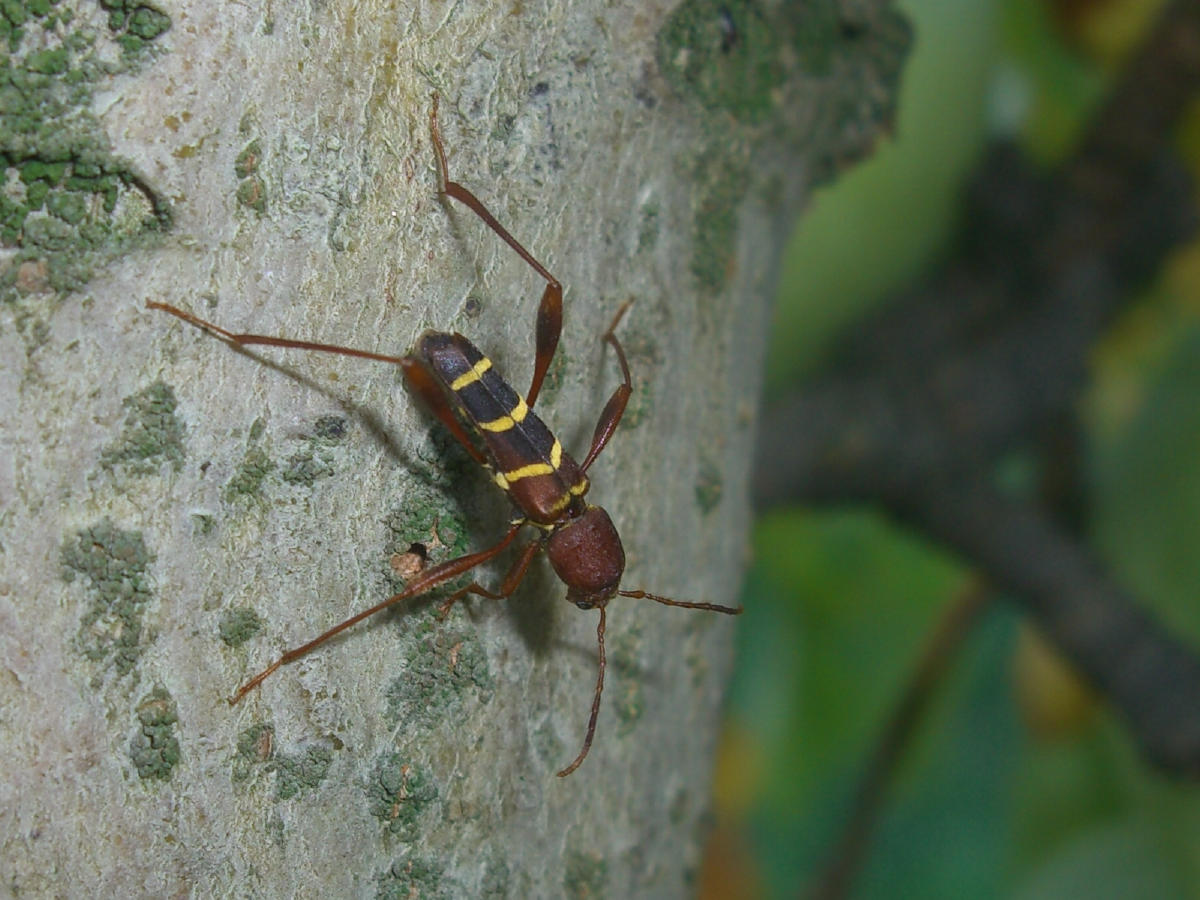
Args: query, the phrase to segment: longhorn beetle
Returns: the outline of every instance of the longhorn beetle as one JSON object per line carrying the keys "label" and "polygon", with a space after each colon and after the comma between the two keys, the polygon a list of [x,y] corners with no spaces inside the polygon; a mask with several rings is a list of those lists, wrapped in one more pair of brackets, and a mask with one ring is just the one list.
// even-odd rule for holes
{"label": "longhorn beetle", "polygon": [[521,514],[494,546],[428,568],[416,575],[404,590],[346,620],[312,640],[289,651],[240,687],[229,702],[236,703],[280,667],[301,657],[335,635],[386,608],[422,594],[494,558],[514,543],[523,526],[529,525],[541,532],[525,545],[495,592],[474,582],[452,594],[438,609],[442,619],[466,593],[499,600],[513,595],[537,553],[544,549],[555,572],[567,587],[567,599],[583,610],[598,609],[598,676],[583,746],[575,759],[556,774],[563,778],[576,770],[587,756],[593,739],[604,685],[606,606],[614,596],[653,600],[660,604],[732,614],[743,610],[714,604],[677,601],[640,590],[619,590],[625,562],[622,544],[607,511],[586,501],[590,481],[585,473],[611,439],[633,390],[627,359],[615,331],[630,303],[621,305],[601,339],[614,348],[623,378],[605,405],[582,463],[575,462],[532,409],[556,350],[562,327],[562,285],[496,219],[469,190],[449,178],[434,94],[429,122],[438,170],[439,195],[451,197],[468,207],[546,281],[536,320],[536,355],[532,382],[524,400],[493,370],[491,361],[461,334],[425,331],[409,355],[398,357],[333,345],[229,331],[168,304],[148,301],[147,306],[176,316],[235,346],[266,345],[339,354],[400,365],[406,382],[477,463],[492,473],[495,483],[506,492]]}

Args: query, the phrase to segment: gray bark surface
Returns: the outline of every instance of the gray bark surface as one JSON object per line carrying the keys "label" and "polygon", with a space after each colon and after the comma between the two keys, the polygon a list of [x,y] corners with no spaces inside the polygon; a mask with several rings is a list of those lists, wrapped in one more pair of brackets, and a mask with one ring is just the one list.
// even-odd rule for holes
{"label": "gray bark surface", "polygon": [[[629,556],[624,586],[705,602],[736,604],[749,527],[747,483],[768,307],[785,230],[812,183],[867,151],[888,119],[907,32],[885,3],[429,2],[250,3],[160,3],[171,23],[137,65],[100,73],[81,116],[134,175],[119,177],[116,207],[84,206],[85,220],[111,228],[113,248],[73,251],[66,207],[33,211],[0,259],[0,690],[0,866],[6,890],[17,896],[683,896],[691,893],[702,847],[719,707],[737,620],[619,598],[609,606],[608,678],[594,749],[573,777],[553,777],[579,750],[595,681],[595,614],[576,610],[542,561],[512,600],[462,603],[440,627],[426,601],[379,616],[278,672],[235,708],[224,701],[241,682],[290,648],[395,591],[402,551],[421,541],[437,562],[500,537],[507,503],[404,392],[395,366],[296,351],[240,352],[143,304],[172,302],[229,328],[401,354],[425,328],[465,332],[523,392],[529,381],[540,279],[465,208],[438,203],[428,125],[431,93],[438,91],[452,177],[472,189],[566,287],[562,359],[537,409],[579,457],[619,373],[598,337],[622,301],[636,300],[620,330],[637,383],[626,421],[594,467],[591,499],[611,511]],[[98,6],[78,0],[73,21],[26,32],[9,62],[33,71],[50,65],[29,42],[94,28],[97,54],[113,41]],[[8,118],[0,126],[9,155],[51,153]],[[479,580],[494,586],[504,568],[487,566]]]}

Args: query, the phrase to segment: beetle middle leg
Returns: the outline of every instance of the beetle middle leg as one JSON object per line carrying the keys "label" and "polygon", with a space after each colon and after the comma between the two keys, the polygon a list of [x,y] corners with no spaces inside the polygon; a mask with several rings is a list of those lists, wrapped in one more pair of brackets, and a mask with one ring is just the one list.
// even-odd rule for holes
{"label": "beetle middle leg", "polygon": [[229,701],[234,705],[280,667],[301,657],[336,635],[363,620],[399,602],[419,596],[455,577],[469,571],[499,555],[512,543],[524,523],[519,522],[512,525],[502,538],[492,547],[445,562],[423,571],[406,586],[404,590],[369,608],[345,620],[312,640],[285,653],[264,670],[242,685]]}
{"label": "beetle middle leg", "polygon": [[542,548],[541,542],[533,541],[525,548],[510,568],[497,591],[493,592],[475,582],[454,592],[449,598],[438,607],[438,618],[443,621],[456,603],[469,593],[491,599],[506,599],[514,593],[525,577],[527,570],[533,559]]}

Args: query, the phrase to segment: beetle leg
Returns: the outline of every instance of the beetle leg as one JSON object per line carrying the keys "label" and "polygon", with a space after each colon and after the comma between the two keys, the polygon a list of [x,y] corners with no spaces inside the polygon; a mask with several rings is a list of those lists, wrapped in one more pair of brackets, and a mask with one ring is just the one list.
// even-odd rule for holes
{"label": "beetle leg", "polygon": [[539,542],[530,542],[507,573],[497,592],[492,592],[475,582],[455,592],[443,603],[438,608],[438,619],[443,619],[448,615],[454,604],[469,593],[491,599],[506,599],[514,593],[522,581],[531,562],[543,545]]}
{"label": "beetle leg", "polygon": [[467,206],[494,232],[512,248],[547,282],[538,310],[536,324],[536,352],[534,373],[526,399],[527,405],[533,407],[539,394],[547,371],[556,351],[561,333],[563,289],[561,283],[504,228],[473,193],[462,185],[449,179],[448,167],[438,121],[438,96],[434,94],[430,118],[431,134],[438,166],[439,178],[439,194],[451,197]]}

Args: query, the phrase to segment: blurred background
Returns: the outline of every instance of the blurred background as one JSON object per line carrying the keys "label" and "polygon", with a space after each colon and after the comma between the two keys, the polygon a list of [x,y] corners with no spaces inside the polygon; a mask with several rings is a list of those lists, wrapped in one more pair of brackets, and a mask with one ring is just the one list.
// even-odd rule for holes
{"label": "blurred background", "polygon": [[[1027,604],[996,577],[926,529],[872,499],[872,487],[794,501],[785,480],[758,488],[761,508],[740,625],[739,666],[731,689],[715,784],[715,824],[699,890],[702,898],[822,896],[946,898],[1200,898],[1200,792],[1194,778],[1147,764],[1137,737],[1031,623]],[[988,252],[997,242],[971,220],[981,206],[1010,231],[1029,228],[1035,258],[1057,207],[1040,193],[1070,161],[1166,4],[1157,0],[901,0],[915,32],[892,141],[819,191],[796,231],[780,288],[767,380],[767,407],[853,371],[867,378],[875,362],[865,344],[845,355],[839,346],[881,311],[963,281],[963,304],[975,295],[972,279],[1028,278],[1028,294],[1049,305],[1063,285],[1045,289],[1011,248]],[[981,461],[997,494],[1038,512],[1067,551],[1093,558],[1114,593],[1144,607],[1187,649],[1200,646],[1200,245],[1184,226],[1161,236],[1155,226],[1179,212],[1137,208],[1116,243],[1144,234],[1159,238],[1146,270],[1103,282],[1118,293],[1079,344],[1043,351],[1054,364],[1074,353],[1081,371],[1057,428],[1026,422],[992,443]],[[1170,127],[1173,165],[1200,178],[1200,105],[1194,100]],[[974,322],[975,361],[992,346],[987,340],[1028,311],[1007,309]],[[1011,141],[1010,162],[995,164],[995,141]],[[1106,225],[1126,214],[1122,209],[1099,217]]]}

